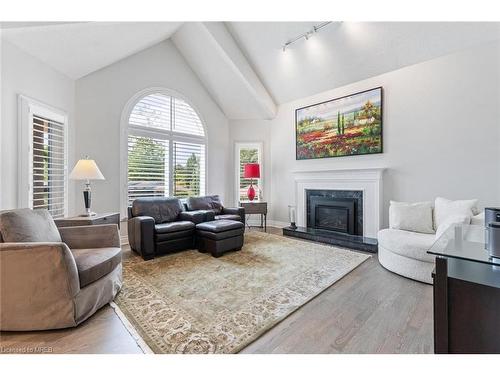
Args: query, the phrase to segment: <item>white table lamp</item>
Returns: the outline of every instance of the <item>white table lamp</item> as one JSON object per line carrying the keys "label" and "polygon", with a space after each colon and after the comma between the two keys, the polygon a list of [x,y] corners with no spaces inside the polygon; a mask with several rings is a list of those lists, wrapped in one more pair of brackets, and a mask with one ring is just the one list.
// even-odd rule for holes
{"label": "white table lamp", "polygon": [[75,180],[85,180],[85,187],[83,191],[86,214],[81,216],[92,216],[97,215],[90,210],[91,204],[91,195],[90,180],[105,180],[105,179],[94,160],[86,158],[87,159],[80,159],[75,166],[69,176],[70,179]]}

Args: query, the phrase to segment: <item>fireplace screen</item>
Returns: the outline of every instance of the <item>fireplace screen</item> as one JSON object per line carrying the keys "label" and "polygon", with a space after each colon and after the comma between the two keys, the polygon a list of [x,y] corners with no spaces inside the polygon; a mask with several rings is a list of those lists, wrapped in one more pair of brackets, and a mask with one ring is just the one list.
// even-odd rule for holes
{"label": "fireplace screen", "polygon": [[346,208],[339,208],[330,206],[316,205],[315,226],[316,228],[334,230],[348,233],[349,228],[348,227],[349,210]]}
{"label": "fireplace screen", "polygon": [[310,221],[308,221],[308,226],[315,228],[351,234],[356,234],[355,219],[356,215],[355,208],[356,206],[354,200],[349,198],[340,198],[340,199],[329,197],[311,197],[309,201]]}

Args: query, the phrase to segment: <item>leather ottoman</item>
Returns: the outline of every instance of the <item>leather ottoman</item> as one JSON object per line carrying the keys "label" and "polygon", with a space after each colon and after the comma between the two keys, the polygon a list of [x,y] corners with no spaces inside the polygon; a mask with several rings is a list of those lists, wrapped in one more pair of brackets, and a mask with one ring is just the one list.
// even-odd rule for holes
{"label": "leather ottoman", "polygon": [[210,252],[213,257],[220,257],[224,252],[235,250],[239,250],[242,248],[244,240],[244,225],[242,222],[231,220],[217,220],[215,221],[205,222],[196,225],[196,237],[197,249],[201,252]]}

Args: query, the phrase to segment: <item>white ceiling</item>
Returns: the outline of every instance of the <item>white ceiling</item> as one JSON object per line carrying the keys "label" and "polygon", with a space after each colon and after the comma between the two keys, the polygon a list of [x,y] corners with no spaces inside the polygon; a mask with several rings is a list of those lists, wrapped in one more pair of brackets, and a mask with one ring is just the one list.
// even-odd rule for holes
{"label": "white ceiling", "polygon": [[274,102],[223,23],[219,22],[206,23],[198,22],[190,22],[183,25],[172,38],[174,43],[192,69],[197,75],[207,90],[229,119],[270,119],[275,117],[276,107]]}
{"label": "white ceiling", "polygon": [[177,22],[99,22],[77,23],[37,23],[33,26],[23,22],[17,28],[15,23],[2,24],[2,38],[6,40],[71,78],[77,79],[169,38],[178,28],[183,23]]}
{"label": "white ceiling", "polygon": [[421,62],[481,43],[500,39],[500,23],[409,23],[397,22],[332,23],[307,40],[302,39],[283,52],[281,47],[286,41],[311,29],[313,25],[320,23],[237,22],[228,24],[228,28],[277,104],[286,102],[364,79],[409,65]]}
{"label": "white ceiling", "polygon": [[[500,39],[500,23],[393,23],[389,22],[333,23],[327,26],[307,40],[301,40],[282,51],[283,44],[292,38],[311,29],[317,22],[256,22],[202,23],[181,29],[181,22],[99,22],[65,23],[50,22],[34,23],[1,23],[2,38],[72,78],[77,79],[173,36],[174,43],[228,118],[269,118],[275,110],[274,104],[280,104],[374,76],[406,66],[428,60],[482,43]],[[207,51],[208,45],[214,51]]]}

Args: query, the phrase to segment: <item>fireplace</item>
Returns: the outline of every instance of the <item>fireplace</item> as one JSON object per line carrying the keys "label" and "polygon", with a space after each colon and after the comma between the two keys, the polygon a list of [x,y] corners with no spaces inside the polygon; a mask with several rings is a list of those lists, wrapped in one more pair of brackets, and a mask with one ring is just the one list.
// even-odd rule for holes
{"label": "fireplace", "polygon": [[325,230],[353,235],[363,235],[362,191],[340,190],[306,190],[307,227],[315,229]]}
{"label": "fireplace", "polygon": [[[283,228],[283,234],[287,236],[375,253],[378,247],[377,234],[381,227],[382,182],[384,169],[380,168],[363,168],[361,169],[318,170],[297,171],[293,173],[295,184],[295,193],[296,225]],[[312,204],[316,207],[311,210]]]}
{"label": "fireplace", "polygon": [[289,227],[283,228],[283,234],[291,236],[369,252],[377,252],[377,240],[373,238],[364,237],[363,232],[363,191],[357,190],[305,189],[305,197],[306,223],[307,227],[299,226],[295,228]]}
{"label": "fireplace", "polygon": [[339,199],[319,197],[312,197],[310,201],[310,222],[308,226],[313,228],[329,230],[351,234],[355,234],[355,223],[354,219],[355,215],[355,201],[352,199]]}

